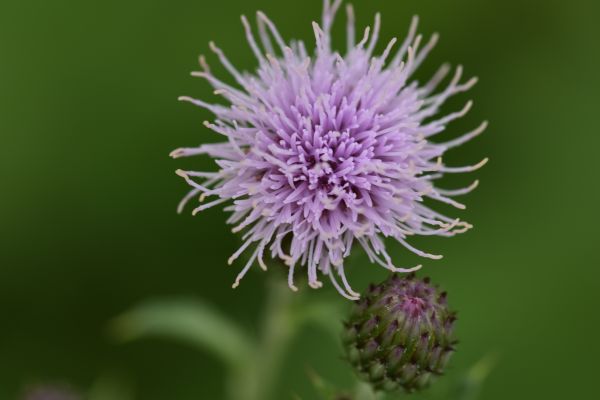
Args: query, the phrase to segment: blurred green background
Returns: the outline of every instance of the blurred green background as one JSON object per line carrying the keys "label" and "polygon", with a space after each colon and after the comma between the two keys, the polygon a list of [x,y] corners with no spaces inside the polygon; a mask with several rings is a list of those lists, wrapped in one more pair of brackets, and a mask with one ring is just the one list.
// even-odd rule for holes
{"label": "blurred green background", "polygon": [[[211,168],[209,159],[171,160],[167,155],[172,149],[219,139],[201,125],[210,114],[175,100],[180,95],[212,98],[211,89],[201,80],[189,77],[199,53],[208,53],[208,41],[214,39],[238,67],[252,69],[255,62],[244,38],[239,16],[262,8],[277,24],[284,37],[312,40],[311,21],[320,17],[321,1],[289,2],[271,0],[167,1],[81,1],[1,0],[0,11],[0,399],[16,399],[25,386],[37,382],[61,382],[84,390],[105,374],[114,374],[133,385],[137,400],[223,398],[223,365],[212,355],[178,343],[151,339],[120,345],[111,341],[106,328],[110,319],[145,299],[190,296],[204,299],[253,332],[257,330],[265,289],[264,272],[250,273],[237,290],[229,288],[241,264],[226,267],[226,260],[240,243],[224,223],[226,216],[218,207],[195,217],[175,214],[175,206],[188,187],[173,172],[182,167]],[[449,291],[451,305],[459,311],[460,350],[452,361],[449,379],[492,351],[498,362],[482,391],[482,399],[590,398],[596,390],[600,260],[598,254],[598,148],[600,144],[599,102],[600,4],[594,1],[358,0],[354,2],[359,24],[370,24],[375,10],[383,13],[382,39],[405,34],[412,14],[420,14],[422,33],[441,32],[441,42],[423,67],[423,78],[443,61],[465,64],[467,74],[481,77],[475,89],[450,104],[449,111],[472,97],[476,104],[469,116],[451,126],[446,138],[475,127],[483,118],[491,121],[486,134],[452,153],[447,161],[455,165],[473,163],[488,155],[492,161],[480,172],[446,181],[452,187],[480,177],[482,186],[465,200],[469,209],[452,213],[474,223],[475,229],[457,238],[417,240],[415,244],[446,256],[443,260],[427,262],[424,270]],[[293,392],[314,399],[305,372],[307,365],[343,387],[353,376],[342,360],[335,340],[323,331],[307,327],[294,341],[278,382],[276,399],[290,399]],[[359,290],[386,274],[360,254],[349,269],[350,280]],[[392,255],[406,265],[417,260],[398,245],[392,245]],[[336,23],[336,43],[343,43],[342,17]],[[341,301],[329,285],[321,295]],[[208,61],[224,76],[213,55]]]}

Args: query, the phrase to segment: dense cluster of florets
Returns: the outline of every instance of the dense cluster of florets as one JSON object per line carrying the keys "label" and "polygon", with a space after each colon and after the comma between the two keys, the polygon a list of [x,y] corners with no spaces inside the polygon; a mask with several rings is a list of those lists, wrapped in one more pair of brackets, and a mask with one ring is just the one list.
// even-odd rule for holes
{"label": "dense cluster of florets", "polygon": [[[442,257],[413,248],[406,239],[415,235],[451,236],[470,229],[469,223],[440,214],[422,203],[427,198],[465,208],[451,197],[470,192],[477,184],[458,190],[442,190],[433,183],[445,173],[457,173],[475,170],[486,162],[466,167],[447,167],[442,160],[444,152],[473,138],[485,129],[485,123],[471,132],[445,143],[433,143],[430,138],[446,129],[450,122],[466,114],[473,104],[469,101],[462,110],[437,117],[441,106],[448,98],[471,88],[477,79],[461,82],[462,70],[460,65],[445,88],[437,89],[451,68],[444,64],[427,83],[421,84],[411,78],[437,41],[437,34],[423,45],[421,35],[416,34],[417,18],[413,20],[406,38],[397,47],[394,37],[380,54],[374,54],[380,31],[380,18],[377,14],[372,31],[368,26],[357,42],[352,6],[347,7],[347,51],[343,53],[331,49],[330,31],[341,0],[325,1],[322,24],[312,23],[317,47],[311,56],[302,41],[284,42],[274,24],[261,11],[257,15],[259,41],[245,17],[241,17],[249,44],[259,63],[255,73],[242,73],[232,65],[221,50],[211,43],[211,48],[238,85],[233,86],[221,81],[212,73],[202,56],[200,62],[202,69],[192,75],[205,78],[230,105],[211,104],[188,97],[180,98],[215,113],[216,121],[204,124],[225,138],[225,142],[178,149],[171,153],[174,158],[205,154],[215,159],[217,172],[177,171],[193,187],[180,206],[199,194],[201,203],[193,213],[224,203],[232,214],[228,222],[236,225],[234,231],[245,231],[241,248],[229,259],[230,263],[247,249],[252,248],[250,257],[234,282],[234,288],[255,262],[265,269],[264,252],[284,261],[289,268],[289,286],[295,290],[294,271],[299,267],[306,268],[309,285],[314,288],[322,287],[318,272],[328,276],[341,294],[350,299],[357,299],[360,295],[351,289],[344,272],[344,261],[355,243],[363,248],[371,260],[394,272],[410,272],[421,266],[404,268],[394,265],[386,250],[383,239],[389,236],[420,256],[435,259]],[[204,203],[209,196],[216,199]]]}

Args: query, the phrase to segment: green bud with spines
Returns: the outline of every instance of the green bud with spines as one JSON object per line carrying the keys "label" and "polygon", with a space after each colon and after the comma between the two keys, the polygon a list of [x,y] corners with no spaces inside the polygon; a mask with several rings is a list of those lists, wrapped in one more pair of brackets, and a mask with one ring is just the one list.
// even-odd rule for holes
{"label": "green bud with spines", "polygon": [[433,377],[442,375],[449,358],[454,351],[456,342],[453,338],[453,328],[457,313],[448,310],[445,292],[440,292],[437,287],[430,284],[429,278],[417,279],[413,273],[403,277],[393,275],[379,285],[371,285],[366,295],[358,301],[345,327],[342,338],[348,360],[355,369],[360,378],[371,383],[375,390],[391,391],[401,387],[410,392],[424,388],[430,383]]}

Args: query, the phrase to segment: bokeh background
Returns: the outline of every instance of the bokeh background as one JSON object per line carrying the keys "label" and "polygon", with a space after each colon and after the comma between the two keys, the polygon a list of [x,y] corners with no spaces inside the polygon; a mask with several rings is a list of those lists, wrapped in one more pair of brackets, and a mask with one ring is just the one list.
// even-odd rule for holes
{"label": "bokeh background", "polygon": [[[236,291],[229,288],[240,266],[226,267],[226,260],[241,242],[224,224],[226,216],[218,207],[195,217],[175,214],[176,204],[188,188],[173,171],[191,165],[210,168],[209,159],[171,160],[167,155],[173,148],[219,139],[201,125],[210,114],[175,100],[180,95],[212,98],[212,91],[204,81],[189,76],[200,53],[208,53],[208,41],[214,39],[240,68],[251,70],[255,65],[238,17],[262,9],[277,23],[282,35],[312,41],[311,21],[320,17],[321,0],[294,2],[267,0],[123,1],[1,0],[0,13],[0,399],[17,399],[27,385],[54,382],[85,390],[107,374],[128,383],[139,400],[222,398],[224,369],[215,356],[172,341],[152,339],[118,345],[107,332],[109,320],[145,299],[193,296],[207,301],[253,333],[257,330],[265,288],[264,272],[251,272]],[[460,311],[460,350],[451,363],[450,378],[492,352],[497,362],[481,393],[481,399],[590,398],[597,392],[600,260],[598,254],[598,149],[600,145],[599,101],[600,9],[597,1],[519,0],[355,0],[357,20],[364,27],[378,10],[383,14],[382,39],[405,34],[412,14],[420,14],[422,33],[441,32],[441,41],[422,70],[424,78],[442,62],[464,63],[467,74],[481,77],[475,89],[449,105],[449,111],[472,97],[476,104],[469,116],[452,125],[446,137],[459,134],[487,119],[491,122],[486,134],[449,155],[448,163],[469,164],[489,155],[491,163],[476,173],[447,180],[448,186],[467,184],[476,176],[483,184],[465,200],[469,209],[452,213],[476,225],[470,233],[451,239],[416,240],[415,244],[445,255],[444,260],[427,262],[424,270],[449,291],[451,304]],[[307,364],[341,387],[352,382],[352,374],[341,359],[336,341],[325,332],[308,327],[294,340],[277,384],[276,399],[289,399],[293,392],[314,399],[305,374]],[[358,289],[386,275],[359,254],[349,269],[350,280]],[[408,265],[417,260],[399,246],[391,244],[394,257]],[[336,25],[336,43],[343,43],[342,17]],[[323,295],[340,302],[330,286]],[[213,55],[208,61],[223,75]]]}

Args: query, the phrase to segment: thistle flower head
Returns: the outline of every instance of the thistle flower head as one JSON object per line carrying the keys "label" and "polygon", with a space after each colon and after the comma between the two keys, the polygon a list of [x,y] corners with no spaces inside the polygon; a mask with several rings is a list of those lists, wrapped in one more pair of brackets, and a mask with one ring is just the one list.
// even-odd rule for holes
{"label": "thistle flower head", "polygon": [[462,67],[458,67],[445,87],[437,89],[451,69],[446,64],[424,85],[411,78],[437,41],[437,34],[424,44],[416,31],[418,19],[414,17],[406,38],[399,43],[393,38],[380,55],[374,53],[380,31],[380,17],[357,38],[352,6],[347,6],[347,49],[343,53],[332,49],[330,33],[341,0],[325,0],[322,24],[312,23],[316,45],[311,56],[302,41],[285,42],[272,22],[261,12],[257,13],[258,39],[246,18],[242,17],[248,43],[258,62],[258,69],[252,73],[239,72],[213,42],[209,46],[237,83],[233,86],[222,81],[211,72],[204,58],[200,57],[201,70],[192,74],[207,80],[229,105],[212,104],[188,97],[180,98],[212,112],[217,119],[204,125],[224,137],[224,142],[177,149],[170,154],[175,158],[205,154],[215,159],[217,172],[177,171],[193,188],[180,204],[180,211],[191,198],[200,195],[200,204],[193,213],[224,203],[232,214],[228,222],[235,225],[234,232],[245,231],[243,244],[230,259],[230,263],[251,247],[249,260],[235,280],[234,288],[255,262],[265,269],[264,252],[284,261],[289,268],[288,284],[294,291],[294,270],[301,267],[306,269],[310,287],[321,288],[319,273],[327,276],[340,293],[351,300],[360,296],[350,288],[344,273],[344,261],[355,243],[363,248],[370,260],[394,272],[410,272],[420,267],[397,267],[387,253],[383,239],[389,236],[420,256],[435,259],[442,257],[413,248],[406,239],[413,235],[453,236],[470,228],[468,223],[440,214],[422,203],[427,198],[464,208],[451,197],[470,192],[477,184],[458,190],[442,190],[433,183],[445,173],[470,172],[485,163],[464,167],[448,167],[441,161],[445,151],[473,138],[485,129],[485,123],[473,131],[444,143],[435,143],[429,140],[444,130],[450,122],[466,114],[472,105],[469,101],[463,109],[443,116],[438,115],[440,107],[448,98],[471,88],[477,79],[462,82]]}
{"label": "thistle flower head", "polygon": [[412,273],[403,278],[394,275],[380,285],[371,287],[368,293],[356,306],[345,328],[343,340],[348,359],[360,377],[369,382],[378,390],[393,390],[401,387],[410,392],[425,387],[433,376],[441,375],[450,356],[453,352],[455,342],[452,338],[453,325],[456,319],[455,313],[448,310],[446,302],[446,294],[430,284],[428,278],[417,280]]}

